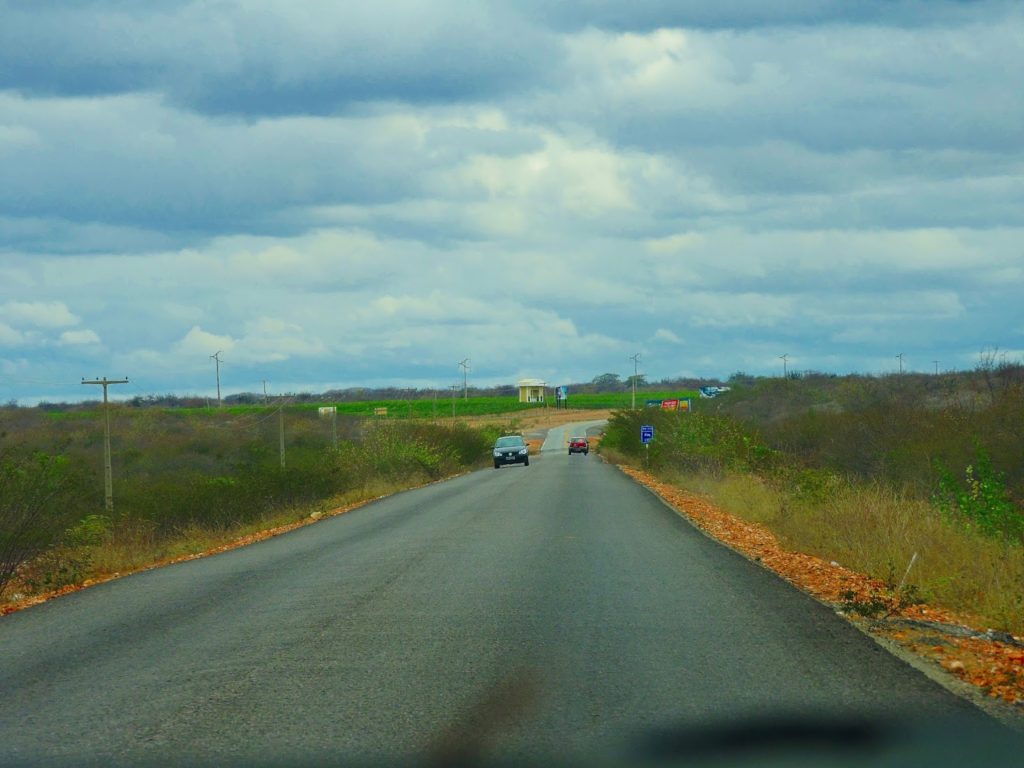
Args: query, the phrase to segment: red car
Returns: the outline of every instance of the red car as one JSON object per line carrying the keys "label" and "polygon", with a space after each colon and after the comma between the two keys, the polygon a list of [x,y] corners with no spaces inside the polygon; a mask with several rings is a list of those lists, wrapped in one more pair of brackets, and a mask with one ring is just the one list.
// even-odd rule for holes
{"label": "red car", "polygon": [[568,444],[568,451],[569,455],[576,453],[582,453],[586,456],[589,452],[589,443],[587,437],[570,437]]}

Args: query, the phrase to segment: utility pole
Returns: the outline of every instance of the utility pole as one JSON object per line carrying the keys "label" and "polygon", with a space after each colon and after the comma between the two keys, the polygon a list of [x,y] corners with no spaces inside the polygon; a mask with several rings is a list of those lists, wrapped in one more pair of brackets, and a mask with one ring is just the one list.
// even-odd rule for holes
{"label": "utility pole", "polygon": [[784,379],[788,379],[788,354],[785,354],[778,357],[783,361],[784,367]]}
{"label": "utility pole", "polygon": [[903,370],[903,365],[904,353],[901,352],[896,356],[899,362],[899,372],[902,376]]}
{"label": "utility pole", "polygon": [[210,358],[215,360],[216,366],[217,395],[218,407],[221,407],[221,394],[219,370],[221,361],[219,355],[223,352],[219,351],[218,352],[210,356]]}
{"label": "utility pole", "polygon": [[282,402],[279,407],[279,440],[280,462],[280,466],[283,470],[286,466],[285,457],[285,445],[284,422],[284,403]]}
{"label": "utility pole", "polygon": [[939,372],[939,367],[938,369],[939,363],[941,361],[935,360],[933,361],[935,368],[935,375],[937,376]]}
{"label": "utility pole", "polygon": [[636,410],[636,389],[638,373],[638,362],[642,354],[638,352],[629,358],[634,361],[634,375],[632,381],[632,409]]}
{"label": "utility pole", "polygon": [[103,400],[105,423],[104,452],[105,507],[108,514],[113,513],[112,474],[112,468],[110,438],[110,422],[108,398],[108,385],[130,383],[127,378],[119,380],[110,380],[105,377],[101,379],[89,380],[82,378],[81,384],[98,385],[103,386]]}
{"label": "utility pole", "polygon": [[468,374],[470,358],[466,358],[457,364],[463,369],[464,379],[464,400],[468,400],[468,380],[467,376]]}
{"label": "utility pole", "polygon": [[268,402],[267,387],[267,380],[262,380],[263,388],[264,400],[264,402],[265,406]]}
{"label": "utility pole", "polygon": [[454,421],[456,412],[456,394],[458,387],[457,383],[450,386],[452,394],[451,404],[452,406],[452,418]]}

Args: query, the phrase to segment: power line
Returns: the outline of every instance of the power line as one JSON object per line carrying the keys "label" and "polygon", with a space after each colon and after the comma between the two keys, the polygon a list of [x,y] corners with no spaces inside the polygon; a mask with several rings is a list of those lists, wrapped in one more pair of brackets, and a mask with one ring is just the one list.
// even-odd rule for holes
{"label": "power line", "polygon": [[271,409],[269,413],[264,412],[244,414],[220,424],[208,424],[209,427],[215,429],[238,429],[258,426],[276,417],[279,409],[286,406],[293,404],[297,401],[297,397],[293,395],[286,398],[282,398],[277,406]]}

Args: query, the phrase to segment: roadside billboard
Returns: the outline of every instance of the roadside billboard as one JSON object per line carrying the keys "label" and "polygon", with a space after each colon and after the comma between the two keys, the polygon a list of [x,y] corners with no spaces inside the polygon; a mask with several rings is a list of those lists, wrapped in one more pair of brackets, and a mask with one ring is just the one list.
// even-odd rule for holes
{"label": "roadside billboard", "polygon": [[658,408],[669,411],[681,411],[688,412],[692,410],[692,400],[689,398],[668,398],[664,399],[650,399],[645,402],[645,407],[654,408]]}

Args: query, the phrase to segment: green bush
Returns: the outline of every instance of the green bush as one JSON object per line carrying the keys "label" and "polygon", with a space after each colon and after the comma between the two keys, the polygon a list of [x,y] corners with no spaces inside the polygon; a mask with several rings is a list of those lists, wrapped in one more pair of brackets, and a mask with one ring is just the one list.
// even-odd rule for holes
{"label": "green bush", "polygon": [[936,462],[940,489],[935,501],[946,518],[991,537],[1001,537],[1024,544],[1024,514],[1014,503],[1006,486],[1004,474],[994,471],[990,457],[980,446],[976,446],[976,461],[965,468],[963,481],[958,481],[950,471],[940,462]]}
{"label": "green bush", "polygon": [[[762,442],[758,435],[747,433],[736,420],[715,414],[674,412],[651,408],[647,409],[615,412],[610,420],[602,443],[628,456],[644,460],[654,469],[669,467],[688,472],[699,471],[718,473],[729,470],[768,471],[777,462],[777,454]],[[640,425],[652,425],[655,431],[654,439],[646,449],[640,441]]]}
{"label": "green bush", "polygon": [[0,455],[0,594],[22,566],[41,553],[60,544],[67,536],[67,527],[79,512],[79,496],[75,478],[70,471],[66,457],[8,447]]}

